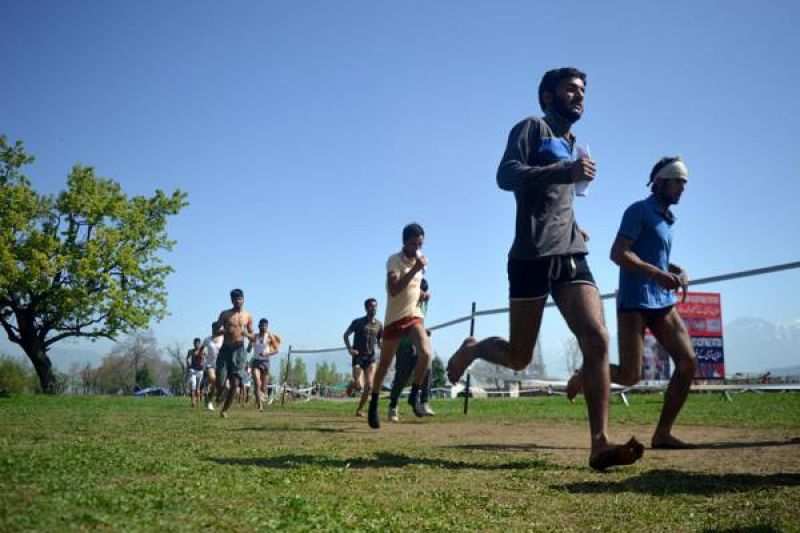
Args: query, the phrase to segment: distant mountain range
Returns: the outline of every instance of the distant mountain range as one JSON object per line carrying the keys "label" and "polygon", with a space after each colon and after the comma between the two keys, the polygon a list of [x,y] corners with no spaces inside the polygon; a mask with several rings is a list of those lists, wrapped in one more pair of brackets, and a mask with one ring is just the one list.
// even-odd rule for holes
{"label": "distant mountain range", "polygon": [[770,371],[774,375],[800,375],[800,320],[784,323],[777,323],[758,318],[741,318],[724,325],[724,342],[726,373],[731,374],[736,372],[755,373]]}

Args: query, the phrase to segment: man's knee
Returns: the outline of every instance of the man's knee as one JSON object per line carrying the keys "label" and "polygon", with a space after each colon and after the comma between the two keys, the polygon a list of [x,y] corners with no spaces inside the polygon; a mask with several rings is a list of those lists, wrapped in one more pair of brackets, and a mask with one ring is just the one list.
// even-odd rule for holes
{"label": "man's knee", "polygon": [[586,331],[580,334],[578,338],[579,344],[583,353],[584,357],[591,357],[597,354],[607,354],[609,347],[609,335],[607,329],[603,326],[597,326]]}
{"label": "man's knee", "polygon": [[532,356],[522,356],[520,357],[515,357],[509,361],[509,369],[516,371],[521,371],[528,367],[532,360]]}

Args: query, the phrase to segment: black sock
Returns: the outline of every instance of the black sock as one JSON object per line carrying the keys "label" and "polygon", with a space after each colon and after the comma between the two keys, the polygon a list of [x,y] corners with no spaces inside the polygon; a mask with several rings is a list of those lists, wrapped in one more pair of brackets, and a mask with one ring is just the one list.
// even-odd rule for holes
{"label": "black sock", "polygon": [[409,397],[409,403],[412,405],[416,405],[418,402],[419,393],[420,389],[420,385],[413,384],[412,385]]}
{"label": "black sock", "polygon": [[371,398],[370,403],[372,403],[377,404],[378,402],[379,397],[379,393],[375,392],[371,393]]}

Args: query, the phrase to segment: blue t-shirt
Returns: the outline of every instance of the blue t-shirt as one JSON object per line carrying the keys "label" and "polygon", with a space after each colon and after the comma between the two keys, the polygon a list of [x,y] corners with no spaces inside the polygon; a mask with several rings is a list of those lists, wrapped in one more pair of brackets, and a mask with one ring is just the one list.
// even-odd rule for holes
{"label": "blue t-shirt", "polygon": [[[633,240],[631,250],[642,260],[664,271],[668,270],[672,239],[671,227],[675,219],[669,210],[666,215],[661,212],[661,207],[655,196],[652,195],[646,199],[635,203],[628,207],[624,213],[618,235]],[[617,309],[658,309],[674,305],[678,299],[675,292],[664,288],[651,279],[622,268],[620,268],[619,289],[617,297]]]}

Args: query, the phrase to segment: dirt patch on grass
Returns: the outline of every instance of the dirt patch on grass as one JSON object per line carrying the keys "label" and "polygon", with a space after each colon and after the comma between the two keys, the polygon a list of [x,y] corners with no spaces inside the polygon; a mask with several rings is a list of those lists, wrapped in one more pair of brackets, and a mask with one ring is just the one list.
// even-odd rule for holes
{"label": "dirt patch on grass", "polygon": [[[400,423],[383,422],[380,430],[371,430],[363,419],[328,416],[303,416],[303,422],[306,432],[333,435],[340,445],[347,448],[369,441],[371,450],[385,442],[387,446],[398,446],[405,442],[435,450],[489,453],[506,457],[511,460],[536,457],[568,467],[586,467],[589,451],[588,427],[584,424],[568,422],[556,423],[541,421],[511,422],[463,421],[403,418]],[[800,473],[800,432],[789,429],[767,429],[677,426],[674,434],[698,447],[690,450],[654,450],[649,447],[653,426],[618,424],[610,427],[611,438],[621,442],[634,435],[647,446],[642,466],[654,469],[670,469],[689,472],[769,474],[786,473]],[[296,416],[280,414],[271,421],[278,423],[285,415],[287,424]]]}

